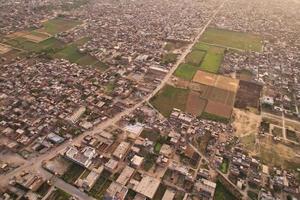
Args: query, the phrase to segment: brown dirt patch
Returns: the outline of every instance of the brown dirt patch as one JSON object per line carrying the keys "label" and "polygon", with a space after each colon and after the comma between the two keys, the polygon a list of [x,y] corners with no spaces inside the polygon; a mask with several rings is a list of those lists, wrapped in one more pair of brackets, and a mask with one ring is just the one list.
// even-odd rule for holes
{"label": "brown dirt patch", "polygon": [[206,105],[207,102],[208,101],[202,98],[201,99],[200,93],[193,91],[191,91],[188,96],[186,107],[186,112],[190,113],[196,116],[197,116],[201,115]]}
{"label": "brown dirt patch", "polygon": [[219,75],[216,80],[215,87],[216,87],[236,93],[237,89],[238,89],[239,81],[239,80],[224,76]]}
{"label": "brown dirt patch", "polygon": [[217,78],[217,75],[215,74],[210,73],[198,70],[194,76],[193,81],[194,82],[206,85],[213,86],[214,86]]}
{"label": "brown dirt patch", "polygon": [[205,112],[208,113],[218,116],[222,117],[227,118],[227,119],[231,117],[232,109],[233,109],[232,106],[230,106],[217,102],[209,100],[205,109]]}

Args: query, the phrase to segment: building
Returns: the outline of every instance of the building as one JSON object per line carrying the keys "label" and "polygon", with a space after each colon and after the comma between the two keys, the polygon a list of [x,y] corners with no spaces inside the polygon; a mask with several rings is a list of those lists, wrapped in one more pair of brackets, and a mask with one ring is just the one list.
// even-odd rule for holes
{"label": "building", "polygon": [[96,152],[94,148],[88,146],[82,149],[84,150],[80,151],[75,147],[73,146],[70,147],[69,146],[67,150],[65,153],[65,157],[74,162],[82,166],[87,168],[91,165],[92,161],[92,159],[96,156]]}
{"label": "building", "polygon": [[205,179],[200,179],[200,181],[197,181],[195,184],[195,189],[200,192],[199,193],[203,199],[207,199],[211,200],[213,199],[216,187],[216,183],[210,181]]}
{"label": "building", "polygon": [[121,142],[120,144],[113,153],[112,155],[116,158],[119,159],[123,159],[127,152],[130,146],[130,143],[126,142]]}
{"label": "building", "polygon": [[133,190],[151,199],[153,198],[160,184],[160,180],[157,179],[147,175],[142,178],[142,179],[138,184],[133,187]]}

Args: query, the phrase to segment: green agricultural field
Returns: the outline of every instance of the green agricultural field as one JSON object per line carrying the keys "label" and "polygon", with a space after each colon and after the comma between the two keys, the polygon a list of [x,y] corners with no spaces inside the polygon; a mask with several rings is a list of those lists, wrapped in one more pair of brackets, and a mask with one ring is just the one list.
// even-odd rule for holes
{"label": "green agricultural field", "polygon": [[200,39],[200,41],[206,43],[229,48],[248,51],[254,51],[261,52],[262,50],[262,46],[261,37],[258,36],[250,33],[237,32],[233,31],[214,28],[207,28],[203,35]]}
{"label": "green agricultural field", "polygon": [[173,108],[176,108],[184,111],[186,106],[186,103],[189,91],[186,89],[176,88],[172,86],[168,85],[165,85],[163,89],[159,91],[159,93],[150,100],[151,104],[158,110],[166,117],[168,117],[171,113]]}
{"label": "green agricultural field", "polygon": [[199,50],[206,51],[205,57],[204,58],[200,66],[200,69],[211,73],[218,73],[219,69],[223,59],[224,53],[224,48],[222,48],[205,44],[201,43],[197,43],[194,48]]}
{"label": "green agricultural field", "polygon": [[16,38],[6,41],[6,43],[16,48],[31,52],[38,52],[42,50],[47,48],[50,49],[50,48],[54,49],[58,49],[63,47],[64,45],[64,43],[52,37],[43,41],[39,43],[35,43],[28,40],[25,38],[20,37]]}
{"label": "green agricultural field", "polygon": [[180,64],[174,73],[174,75],[185,80],[189,80],[188,81],[192,80],[195,74],[199,68],[189,64]]}
{"label": "green agricultural field", "polygon": [[185,59],[185,62],[194,66],[199,66],[205,55],[205,52],[200,50],[194,50],[188,54]]}
{"label": "green agricultural field", "polygon": [[80,24],[80,22],[78,21],[65,19],[63,18],[56,18],[47,21],[43,23],[43,28],[42,28],[37,31],[41,32],[45,32],[54,35],[58,33],[60,33],[68,30],[71,29]]}
{"label": "green agricultural field", "polygon": [[54,57],[61,58],[68,60],[73,63],[75,63],[75,62],[85,56],[83,55],[85,54],[80,53],[77,47],[73,44],[72,44],[70,45],[69,45],[64,48],[60,51],[55,54]]}

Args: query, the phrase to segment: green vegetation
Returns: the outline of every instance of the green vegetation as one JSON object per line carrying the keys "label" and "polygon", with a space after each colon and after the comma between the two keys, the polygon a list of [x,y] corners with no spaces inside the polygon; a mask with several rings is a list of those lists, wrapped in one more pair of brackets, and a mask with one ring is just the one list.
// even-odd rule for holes
{"label": "green vegetation", "polygon": [[166,117],[168,117],[171,113],[174,107],[181,110],[185,110],[185,107],[187,99],[188,93],[189,91],[186,89],[176,88],[172,86],[168,85],[166,85],[159,93],[150,100],[151,104],[157,109]]}
{"label": "green vegetation", "polygon": [[165,64],[175,63],[177,59],[177,54],[171,53],[167,53],[163,55],[162,59],[162,63]]}
{"label": "green vegetation", "polygon": [[105,170],[101,173],[100,177],[97,180],[95,184],[88,193],[90,195],[96,198],[97,199],[103,199],[105,192],[111,183],[112,181],[108,178],[110,178],[111,174],[109,171]]}
{"label": "green vegetation", "polygon": [[166,190],[167,189],[165,185],[161,184],[160,185],[158,188],[158,189],[155,194],[153,198],[153,200],[161,200],[163,197]]}
{"label": "green vegetation", "polygon": [[57,189],[53,192],[52,193],[49,197],[48,200],[66,200],[70,199],[71,195],[60,189],[56,188]]}
{"label": "green vegetation", "polygon": [[195,74],[199,68],[189,64],[180,64],[174,73],[174,75],[178,77],[188,81],[192,80]]}
{"label": "green vegetation", "polygon": [[213,138],[210,133],[206,133],[202,136],[197,138],[197,141],[196,139],[198,150],[203,154],[207,153],[206,152],[206,149],[210,140]]}
{"label": "green vegetation", "polygon": [[116,86],[116,85],[115,81],[110,81],[112,82],[109,82],[107,86],[105,88],[105,92],[107,95],[111,95],[114,90],[114,89]]}
{"label": "green vegetation", "polygon": [[258,198],[258,194],[257,193],[250,190],[248,190],[247,193],[248,197],[252,200],[257,200]]}
{"label": "green vegetation", "polygon": [[143,138],[148,138],[149,140],[154,142],[155,141],[159,138],[159,133],[155,131],[151,130],[143,130],[140,136]]}
{"label": "green vegetation", "polygon": [[52,19],[47,21],[43,23],[43,28],[39,29],[40,32],[45,32],[54,35],[58,33],[60,33],[68,30],[71,29],[80,24],[80,22],[79,21],[71,20],[66,19],[62,18],[59,17],[59,18]]}
{"label": "green vegetation", "polygon": [[219,46],[224,47],[235,49],[250,51],[255,51],[259,52],[262,50],[262,46],[261,39],[259,36],[253,34],[233,31],[214,28],[207,28],[200,40],[202,42]]}
{"label": "green vegetation", "polygon": [[281,127],[274,127],[272,131],[272,134],[276,137],[283,137],[283,131]]}
{"label": "green vegetation", "polygon": [[227,174],[229,165],[229,160],[227,158],[223,158],[223,161],[221,165],[220,166],[220,171],[225,174]]}
{"label": "green vegetation", "polygon": [[216,189],[215,191],[214,200],[236,200],[236,198],[230,191],[226,189],[224,185],[219,181],[217,181]]}
{"label": "green vegetation", "polygon": [[215,121],[217,121],[223,123],[228,123],[229,121],[230,120],[224,117],[218,116],[210,113],[204,112],[201,114],[201,118],[210,120]]}
{"label": "green vegetation", "polygon": [[101,175],[97,180],[95,184],[88,193],[90,195],[97,199],[101,200],[102,199],[103,199],[105,192],[110,185],[112,181],[107,178],[105,178],[105,177]]}
{"label": "green vegetation", "polygon": [[296,132],[288,129],[286,129],[286,135],[287,139],[288,139],[295,142],[299,142],[299,138],[297,136]]}
{"label": "green vegetation", "polygon": [[55,54],[54,57],[61,58],[65,58],[63,59],[69,60],[69,61],[74,63],[75,62],[84,56],[84,54],[80,53],[76,45],[75,44],[71,44],[67,46],[60,51]]}
{"label": "green vegetation", "polygon": [[157,157],[156,155],[151,153],[147,153],[145,157],[144,156],[144,161],[143,168],[145,171],[149,171],[151,168],[156,162]]}
{"label": "green vegetation", "polygon": [[159,153],[162,146],[162,144],[158,142],[157,142],[154,147],[154,151],[155,153]]}
{"label": "green vegetation", "polygon": [[75,163],[72,163],[69,167],[67,171],[63,174],[61,178],[68,183],[73,184],[79,177],[83,172],[85,170],[84,167],[81,166]]}
{"label": "green vegetation", "polygon": [[38,194],[41,196],[42,196],[46,195],[49,190],[51,186],[46,182],[48,181],[45,181],[38,189],[36,192]]}
{"label": "green vegetation", "polygon": [[205,52],[200,50],[194,50],[188,54],[185,59],[186,63],[190,64],[194,66],[199,66],[201,62],[205,55]]}
{"label": "green vegetation", "polygon": [[204,58],[201,64],[200,68],[201,70],[213,73],[218,73],[219,69],[223,59],[224,53],[224,48],[222,48],[205,44],[201,43],[197,43],[194,47],[194,49],[203,50],[201,51],[206,51],[205,57]]}

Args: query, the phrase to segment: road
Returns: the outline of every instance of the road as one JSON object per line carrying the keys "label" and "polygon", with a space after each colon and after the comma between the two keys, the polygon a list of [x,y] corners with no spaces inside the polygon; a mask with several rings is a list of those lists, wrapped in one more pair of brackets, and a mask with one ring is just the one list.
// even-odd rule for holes
{"label": "road", "polygon": [[197,43],[200,37],[226,2],[228,0],[225,0],[214,12],[204,26],[199,28],[198,32],[199,32],[193,41],[180,56],[177,61],[164,78],[158,86],[147,96],[139,103],[132,107],[127,109],[108,120],[98,125],[91,131],[87,131],[73,139],[73,141],[68,141],[58,146],[51,149],[46,153],[29,159],[25,164],[18,168],[4,175],[0,176],[0,187],[4,187],[7,186],[10,179],[17,174],[23,171],[34,171],[38,170],[42,164],[42,162],[50,159],[66,148],[72,144],[76,144],[80,143],[85,136],[95,134],[106,128],[106,127],[115,123],[125,116],[129,114],[137,108],[150,100],[166,83],[170,78],[176,69],[180,64],[184,62],[184,60],[187,55],[191,51],[193,46]]}

